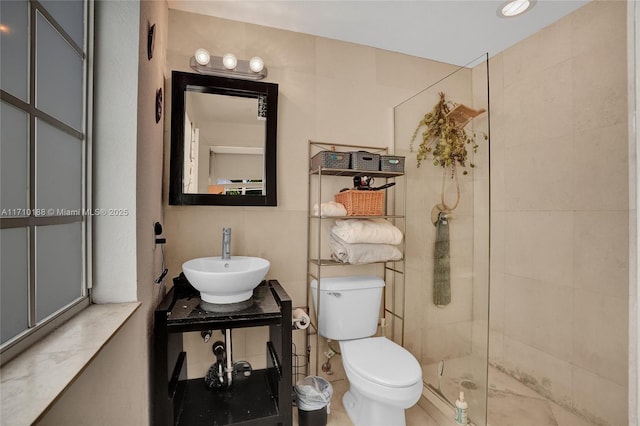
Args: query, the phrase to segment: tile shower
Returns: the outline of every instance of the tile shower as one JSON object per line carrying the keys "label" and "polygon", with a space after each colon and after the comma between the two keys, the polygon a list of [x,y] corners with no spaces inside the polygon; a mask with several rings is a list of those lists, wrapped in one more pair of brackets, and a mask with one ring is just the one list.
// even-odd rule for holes
{"label": "tile shower", "polygon": [[[408,164],[406,313],[403,332],[404,345],[421,359],[426,388],[452,402],[460,389],[468,395],[471,420],[478,425],[542,424],[575,425],[621,425],[627,423],[628,250],[628,181],[626,63],[626,3],[594,1],[489,60],[489,72],[484,61],[464,68],[395,108],[395,154],[406,155]],[[438,91],[445,91],[453,100],[478,108],[490,104],[490,114],[475,119],[467,128],[486,132],[491,121],[490,144],[480,142],[473,170],[461,180],[461,202],[450,222],[451,304],[441,309],[431,303],[435,228],[430,222],[430,211],[440,198],[441,171],[427,162],[418,169],[408,143],[418,121],[434,104]],[[519,408],[539,416],[526,419],[508,417]],[[450,184],[446,199],[456,197]],[[438,374],[444,359],[443,377]]]}

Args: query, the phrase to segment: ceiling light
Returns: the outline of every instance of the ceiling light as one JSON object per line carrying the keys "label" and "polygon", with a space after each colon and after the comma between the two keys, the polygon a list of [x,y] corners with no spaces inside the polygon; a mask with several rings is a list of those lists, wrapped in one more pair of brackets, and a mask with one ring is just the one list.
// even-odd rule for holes
{"label": "ceiling light", "polygon": [[205,49],[204,48],[200,48],[195,51],[195,56],[194,56],[197,63],[201,65],[206,65],[208,64],[210,60],[210,56],[209,52]]}
{"label": "ceiling light", "polygon": [[513,17],[519,15],[532,8],[535,2],[534,0],[513,0],[502,4],[498,10],[498,15],[504,17]]}
{"label": "ceiling light", "polygon": [[224,67],[229,70],[233,70],[237,65],[237,59],[235,55],[231,53],[228,53],[224,55],[222,60],[223,62]]}

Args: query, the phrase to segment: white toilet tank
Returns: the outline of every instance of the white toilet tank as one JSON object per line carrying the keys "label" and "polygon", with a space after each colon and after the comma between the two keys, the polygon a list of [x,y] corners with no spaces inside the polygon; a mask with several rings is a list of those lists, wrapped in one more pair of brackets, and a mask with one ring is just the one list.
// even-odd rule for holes
{"label": "white toilet tank", "polygon": [[[320,283],[319,334],[324,337],[336,340],[346,340],[364,338],[376,334],[384,283],[380,277],[365,275],[343,277],[321,278]],[[318,310],[317,294],[318,282],[314,279],[311,283],[311,288],[314,306]]]}

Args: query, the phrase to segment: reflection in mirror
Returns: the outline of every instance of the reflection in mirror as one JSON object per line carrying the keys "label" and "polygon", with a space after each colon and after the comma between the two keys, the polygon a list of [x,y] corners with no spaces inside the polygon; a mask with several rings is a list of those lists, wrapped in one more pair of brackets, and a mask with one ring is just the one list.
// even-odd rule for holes
{"label": "reflection in mirror", "polygon": [[266,120],[258,115],[258,99],[187,91],[186,96],[185,129],[185,158],[183,184],[183,193],[223,194],[228,195],[265,194],[264,181],[264,140]]}
{"label": "reflection in mirror", "polygon": [[172,107],[170,204],[248,205],[276,206],[276,150],[277,84],[237,80],[174,71],[172,78]]}

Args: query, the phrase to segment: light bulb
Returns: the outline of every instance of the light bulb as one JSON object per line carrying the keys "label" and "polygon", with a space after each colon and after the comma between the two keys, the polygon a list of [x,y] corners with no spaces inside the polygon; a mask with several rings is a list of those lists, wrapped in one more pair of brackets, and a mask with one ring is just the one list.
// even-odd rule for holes
{"label": "light bulb", "polygon": [[209,63],[210,59],[210,54],[207,50],[203,48],[200,48],[195,51],[195,59],[198,64],[202,65],[206,65]]}
{"label": "light bulb", "polygon": [[514,0],[504,5],[501,10],[502,15],[506,17],[512,17],[520,14],[526,11],[531,5],[530,0]]}
{"label": "light bulb", "polygon": [[264,61],[261,57],[257,56],[255,56],[250,59],[249,64],[250,70],[256,73],[257,73],[263,70],[264,66]]}
{"label": "light bulb", "polygon": [[231,53],[226,53],[223,57],[222,61],[225,68],[231,70],[235,68],[237,64],[237,59],[235,55]]}

